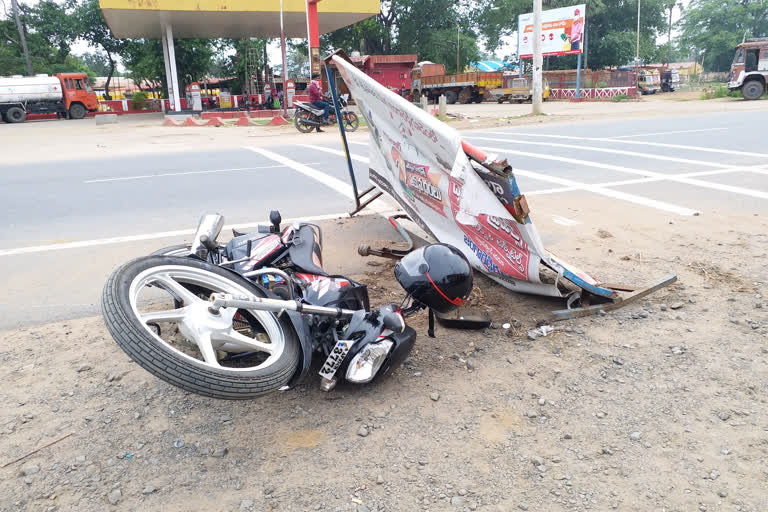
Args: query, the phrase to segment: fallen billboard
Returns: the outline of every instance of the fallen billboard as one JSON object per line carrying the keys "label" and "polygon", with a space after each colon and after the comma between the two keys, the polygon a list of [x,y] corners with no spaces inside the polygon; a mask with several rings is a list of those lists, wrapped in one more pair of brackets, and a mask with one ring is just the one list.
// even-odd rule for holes
{"label": "fallen billboard", "polygon": [[[583,41],[585,25],[585,18],[586,4],[580,4],[574,6],[542,11],[542,53],[544,57],[564,55],[581,54],[583,50]],[[518,16],[518,29],[519,33],[518,52],[521,58],[533,58],[533,14],[529,13]]]}
{"label": "fallen billboard", "polygon": [[334,55],[333,60],[354,98],[370,129],[369,170],[371,181],[399,203],[413,221],[438,241],[454,245],[466,255],[473,267],[508,288],[520,292],[559,297],[570,295],[580,296],[582,290],[610,301],[617,297],[616,292],[599,286],[597,281],[586,273],[554,256],[545,249],[530,215],[525,197],[520,191],[511,168],[505,160],[498,160],[462,141],[456,131],[399,96],[392,93],[342,58]]}

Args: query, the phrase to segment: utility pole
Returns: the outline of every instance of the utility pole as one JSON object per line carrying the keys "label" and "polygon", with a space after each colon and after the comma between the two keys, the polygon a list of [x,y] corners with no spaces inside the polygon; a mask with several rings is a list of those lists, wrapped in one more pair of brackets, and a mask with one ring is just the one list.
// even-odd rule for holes
{"label": "utility pole", "polygon": [[541,20],[542,6],[542,0],[534,0],[533,5],[533,65],[532,74],[533,84],[532,113],[535,115],[542,113],[542,24]]}
{"label": "utility pole", "polygon": [[638,0],[637,23],[636,46],[636,56],[635,60],[636,76],[636,87],[639,93],[639,51],[640,29],[640,0]]}
{"label": "utility pole", "polygon": [[671,60],[671,41],[672,19],[673,11],[674,7],[674,3],[672,3],[669,9],[668,35],[668,46],[666,58],[667,61],[666,64],[669,64]]}
{"label": "utility pole", "polygon": [[280,0],[280,20],[281,38],[282,60],[282,89],[283,99],[282,103],[283,107],[283,116],[287,117],[287,101],[288,99],[286,85],[287,81],[286,76],[286,41],[284,31],[283,6],[283,0]]}
{"label": "utility pole", "polygon": [[20,19],[19,14],[19,8],[17,0],[12,0],[12,7],[14,14],[15,20],[19,34],[20,40],[26,63],[27,70],[28,76],[32,76],[33,72],[25,35]]}
{"label": "utility pole", "polygon": [[460,67],[459,61],[460,63],[460,27],[459,23],[456,23],[457,29],[457,57],[456,64],[457,62],[457,67],[456,74],[460,73]]}

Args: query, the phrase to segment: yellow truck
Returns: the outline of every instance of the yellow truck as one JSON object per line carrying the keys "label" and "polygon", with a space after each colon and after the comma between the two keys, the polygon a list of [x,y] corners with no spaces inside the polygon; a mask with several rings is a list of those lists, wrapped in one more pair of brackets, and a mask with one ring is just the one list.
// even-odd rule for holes
{"label": "yellow truck", "polygon": [[431,100],[435,100],[444,93],[447,104],[462,103],[481,103],[485,98],[489,90],[502,86],[503,72],[472,72],[449,75],[444,74],[444,66],[428,62],[420,62],[411,71],[411,93],[413,101],[418,102],[422,96],[426,96]]}
{"label": "yellow truck", "polygon": [[[501,104],[505,101],[521,103],[531,101],[533,96],[532,83],[532,79],[525,77],[520,77],[516,74],[508,73],[503,76],[503,87],[489,91],[490,96],[495,99]],[[546,101],[550,95],[550,87],[547,79],[542,79],[542,99]]]}

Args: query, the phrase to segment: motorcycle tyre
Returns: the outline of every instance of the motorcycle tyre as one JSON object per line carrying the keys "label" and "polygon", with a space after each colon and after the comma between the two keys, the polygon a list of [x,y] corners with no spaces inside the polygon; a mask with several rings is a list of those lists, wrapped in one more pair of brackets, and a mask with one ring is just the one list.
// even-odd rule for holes
{"label": "motorcycle tyre", "polygon": [[296,114],[294,121],[296,127],[299,132],[304,133],[309,133],[317,127],[311,124],[307,124],[301,123],[301,119],[309,120],[313,117],[311,113],[305,111],[301,111],[300,113]]}
{"label": "motorcycle tyre", "polygon": [[132,282],[139,273],[153,266],[170,265],[188,266],[207,271],[233,281],[257,297],[266,297],[266,293],[248,280],[230,271],[193,258],[184,258],[155,256],[139,258],[125,264],[113,272],[105,285],[102,296],[102,312],[107,329],[120,347],[138,364],[157,377],[177,387],[201,395],[219,399],[250,399],[279,389],[288,384],[299,365],[301,344],[289,320],[277,318],[285,338],[285,347],[279,359],[266,368],[247,371],[233,371],[225,368],[215,369],[201,362],[197,364],[191,360],[183,357],[151,336],[133,312],[130,302],[129,291]]}
{"label": "motorcycle tyre", "polygon": [[344,126],[345,130],[349,132],[353,132],[357,130],[359,126],[359,119],[354,112],[350,112],[344,115]]}

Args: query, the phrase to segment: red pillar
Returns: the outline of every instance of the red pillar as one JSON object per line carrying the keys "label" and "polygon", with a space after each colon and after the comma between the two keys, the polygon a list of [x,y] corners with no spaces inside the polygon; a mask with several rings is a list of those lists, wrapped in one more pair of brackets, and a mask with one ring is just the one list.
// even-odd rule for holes
{"label": "red pillar", "polygon": [[306,0],[307,25],[309,44],[309,56],[310,60],[311,74],[321,73],[319,41],[319,33],[317,13],[317,3],[321,0]]}

